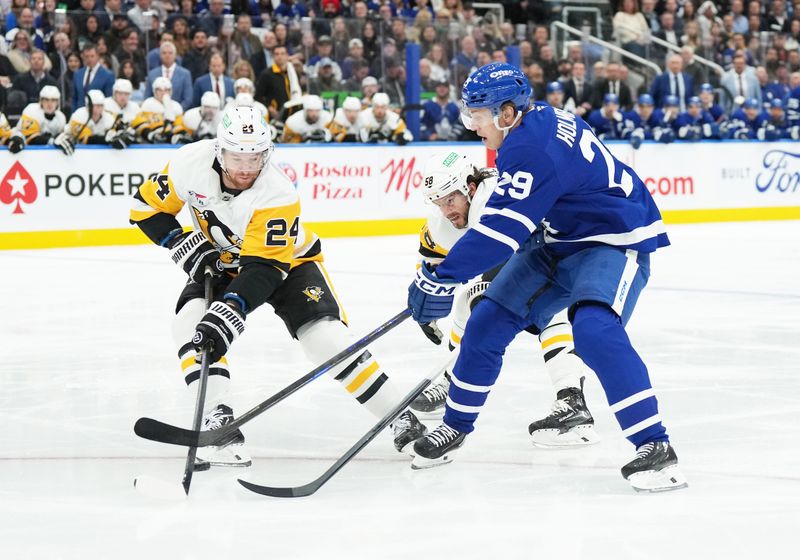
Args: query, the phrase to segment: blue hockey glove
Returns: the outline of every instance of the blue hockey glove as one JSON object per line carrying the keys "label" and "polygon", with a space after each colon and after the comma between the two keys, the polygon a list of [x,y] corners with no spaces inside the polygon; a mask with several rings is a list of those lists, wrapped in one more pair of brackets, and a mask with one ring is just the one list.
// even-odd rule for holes
{"label": "blue hockey glove", "polygon": [[631,134],[629,138],[630,144],[632,145],[633,149],[638,150],[642,143],[644,139],[645,134],[643,128],[636,128]]}
{"label": "blue hockey glove", "polygon": [[408,288],[408,305],[412,312],[412,317],[419,323],[427,323],[448,316],[453,305],[455,291],[458,285],[454,282],[440,279],[427,263],[423,263],[417,272],[416,278]]}

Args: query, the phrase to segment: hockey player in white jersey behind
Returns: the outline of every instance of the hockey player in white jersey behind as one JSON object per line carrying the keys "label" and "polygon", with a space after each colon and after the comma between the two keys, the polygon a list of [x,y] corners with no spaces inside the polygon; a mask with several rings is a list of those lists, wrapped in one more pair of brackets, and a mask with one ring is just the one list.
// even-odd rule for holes
{"label": "hockey player in white jersey behind", "polygon": [[399,145],[404,145],[413,140],[413,136],[400,116],[389,109],[390,101],[388,95],[382,92],[378,92],[373,95],[371,102],[371,106],[363,110],[359,115],[358,127],[361,141],[367,143],[382,143],[393,142]]}
{"label": "hockey player in white jersey behind", "polygon": [[182,127],[183,108],[179,103],[171,98],[172,88],[170,80],[164,77],[158,77],[153,82],[153,96],[146,99],[142,104],[140,112],[133,121],[132,126],[142,140],[151,143],[170,143],[174,129]]}
{"label": "hockey player in white jersey behind", "polygon": [[116,149],[123,149],[136,142],[135,132],[131,124],[141,110],[138,103],[130,100],[132,92],[132,84],[128,79],[120,78],[115,81],[112,90],[112,97],[105,99],[104,109],[112,118],[114,122],[112,129],[106,136],[107,143]]}
{"label": "hockey player in white jersey behind", "polygon": [[332,142],[332,134],[330,128],[333,116],[330,112],[324,109],[322,99],[316,95],[304,95],[302,99],[302,110],[293,114],[286,119],[283,131],[282,142],[287,143]]}
{"label": "hockey player in white jersey behind", "polygon": [[[138,188],[130,218],[154,243],[166,249],[174,263],[188,274],[189,280],[177,301],[173,332],[186,385],[195,392],[200,368],[198,357],[203,348],[209,350],[210,366],[203,429],[216,429],[234,419],[227,394],[230,376],[226,355],[233,342],[244,332],[248,316],[264,303],[269,303],[314,365],[320,364],[350,345],[345,314],[324,266],[320,239],[301,222],[299,195],[290,180],[271,159],[274,148],[263,116],[250,107],[235,107],[225,110],[215,140],[202,140],[179,148],[162,172]],[[328,374],[374,416],[382,418],[403,399],[368,349],[332,369]],[[198,457],[213,464],[247,466],[251,462],[242,448],[244,437],[239,431],[220,447],[198,449]],[[427,431],[411,411],[404,412],[393,424],[394,445],[398,451],[406,450]],[[205,310],[203,283],[204,270],[208,266],[219,273],[214,286],[214,302]],[[194,230],[185,233],[175,217],[188,204]]]}
{"label": "hockey player in white jersey behind", "polygon": [[476,132],[488,149],[497,150],[498,184],[489,198],[479,223],[470,228],[435,269],[422,265],[408,290],[408,303],[415,321],[424,324],[450,315],[458,285],[505,262],[469,318],[453,373],[442,424],[414,444],[414,467],[423,468],[449,463],[471,431],[501,370],[505,349],[520,331],[549,324],[557,312],[568,307],[577,354],[597,375],[624,436],[636,447],[636,457],[621,468],[621,474],[637,491],[665,491],[687,486],[660,415],[656,396],[645,364],[634,349],[624,328],[650,275],[650,253],[670,244],[661,216],[645,184],[631,167],[615,159],[582,119],[573,114],[531,101],[531,85],[519,68],[503,63],[491,63],[473,71],[462,88],[462,117],[467,128]]}
{"label": "hockey player in white jersey behind", "polygon": [[182,119],[182,126],[176,129],[173,136],[173,143],[189,143],[197,140],[208,139],[212,139],[216,137],[217,128],[221,120],[220,103],[220,99],[218,94],[209,90],[203,94],[201,98],[201,106],[189,109],[185,112]]}
{"label": "hockey player in white jersey behind", "polygon": [[[423,184],[423,194],[434,207],[421,232],[419,250],[422,266],[436,267],[470,227],[478,224],[488,199],[498,183],[496,169],[477,169],[466,156],[454,150],[432,156],[425,164]],[[541,332],[531,331],[539,338],[546,368],[557,395],[549,416],[530,424],[528,430],[535,446],[546,447],[579,446],[596,443],[599,439],[594,428],[594,421],[586,404],[582,388],[587,369],[575,352],[572,332],[564,309]],[[471,311],[477,304],[502,265],[471,280],[459,288],[451,316],[452,328],[449,345],[452,351],[459,345]],[[417,414],[441,418],[451,380],[451,374],[447,371],[440,380],[431,386],[412,403],[411,407]],[[435,322],[421,326],[427,337],[436,344],[441,344],[443,336]]]}
{"label": "hockey player in white jersey behind", "polygon": [[29,103],[23,111],[19,121],[14,128],[8,140],[8,145],[10,153],[17,153],[24,149],[26,145],[53,145],[57,147],[66,155],[72,155],[74,151],[74,144],[69,134],[65,130],[66,124],[66,118],[59,106],[61,97],[59,90],[54,86],[44,86],[40,91],[38,103]]}
{"label": "hockey player in white jersey behind", "polygon": [[355,97],[346,97],[341,106],[336,109],[331,127],[334,141],[339,142],[356,142],[360,141],[359,126],[359,114],[361,110],[361,103],[359,99]]}
{"label": "hockey player in white jersey behind", "polygon": [[113,130],[114,120],[111,115],[105,112],[104,106],[106,99],[101,90],[89,90],[86,95],[87,101],[85,105],[79,108],[71,115],[68,127],[69,134],[75,144],[107,144],[106,136]]}

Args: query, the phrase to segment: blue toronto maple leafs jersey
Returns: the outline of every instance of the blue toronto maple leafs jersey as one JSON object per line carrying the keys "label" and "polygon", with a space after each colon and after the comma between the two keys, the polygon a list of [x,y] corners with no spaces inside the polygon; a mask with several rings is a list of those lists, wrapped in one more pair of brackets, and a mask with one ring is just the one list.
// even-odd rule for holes
{"label": "blue toronto maple leafs jersey", "polygon": [[538,103],[521,120],[520,125],[509,133],[497,155],[497,166],[500,177],[479,221],[457,242],[437,269],[439,278],[465,281],[502,263],[530,238],[539,224],[544,229],[544,239],[550,248],[561,254],[570,254],[591,246],[608,245],[649,253],[669,244],[661,216],[647,188],[632,168],[615,159],[582,119],[573,114]]}

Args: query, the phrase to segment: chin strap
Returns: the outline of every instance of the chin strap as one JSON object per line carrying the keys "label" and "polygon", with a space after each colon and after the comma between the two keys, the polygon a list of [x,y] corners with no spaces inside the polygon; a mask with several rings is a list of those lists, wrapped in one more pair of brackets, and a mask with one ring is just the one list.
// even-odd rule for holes
{"label": "chin strap", "polygon": [[505,127],[501,127],[499,124],[499,115],[493,117],[493,123],[495,127],[503,133],[503,139],[505,139],[512,128],[518,123],[521,118],[523,114],[521,111],[517,111],[515,117],[513,121],[509,126]]}

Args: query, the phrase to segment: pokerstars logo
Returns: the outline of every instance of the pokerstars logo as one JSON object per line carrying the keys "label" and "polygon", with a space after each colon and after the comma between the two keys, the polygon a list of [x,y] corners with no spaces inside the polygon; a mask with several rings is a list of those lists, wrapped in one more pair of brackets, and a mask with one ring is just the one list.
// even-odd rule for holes
{"label": "pokerstars logo", "polygon": [[0,182],[0,203],[10,205],[14,203],[15,207],[12,214],[23,214],[24,212],[21,203],[30,204],[34,202],[38,196],[38,189],[32,177],[24,166],[18,161],[13,164]]}

